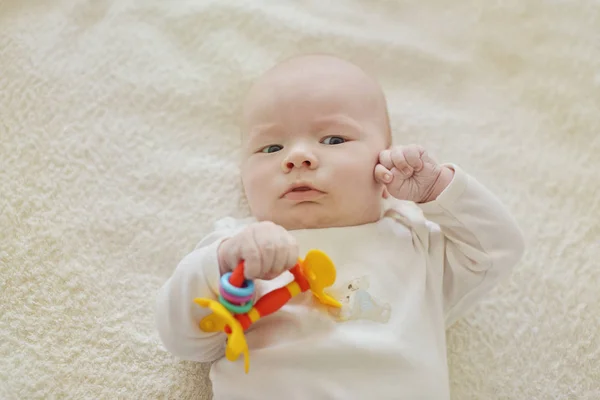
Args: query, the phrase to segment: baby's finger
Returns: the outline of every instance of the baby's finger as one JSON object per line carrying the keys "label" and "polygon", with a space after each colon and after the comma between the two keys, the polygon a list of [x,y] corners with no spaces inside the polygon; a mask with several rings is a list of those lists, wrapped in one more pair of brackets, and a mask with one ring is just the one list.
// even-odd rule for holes
{"label": "baby's finger", "polygon": [[404,156],[409,166],[413,168],[416,171],[420,171],[424,166],[423,162],[421,158],[424,152],[424,150],[421,146],[417,145],[411,145],[404,148]]}
{"label": "baby's finger", "polygon": [[379,161],[383,166],[389,170],[391,170],[394,166],[394,165],[391,158],[391,151],[388,149],[381,151],[379,155]]}
{"label": "baby's finger", "polygon": [[413,173],[413,169],[409,165],[406,160],[404,154],[404,148],[400,147],[394,147],[391,152],[391,157],[395,168],[402,174],[406,177],[410,177]]}
{"label": "baby's finger", "polygon": [[285,238],[286,245],[287,251],[287,258],[284,265],[286,270],[290,269],[295,266],[298,262],[299,254],[299,248],[296,240],[291,234],[287,234]]}
{"label": "baby's finger", "polygon": [[393,175],[390,170],[389,170],[381,164],[377,164],[375,168],[374,174],[375,182],[383,184],[387,184],[391,183],[393,179]]}
{"label": "baby's finger", "polygon": [[288,258],[289,249],[284,237],[280,233],[276,246],[275,256],[272,267],[269,274],[274,276],[274,277],[278,276],[286,270],[287,270]]}
{"label": "baby's finger", "polygon": [[276,237],[268,225],[261,225],[258,229],[254,230],[254,240],[260,256],[260,278],[263,275],[268,273],[273,267],[277,250]]}
{"label": "baby's finger", "polygon": [[244,274],[247,279],[252,279],[261,278],[262,270],[262,265],[260,251],[254,241],[249,241],[245,243],[244,242],[241,252],[242,259],[244,260]]}
{"label": "baby's finger", "polygon": [[[232,243],[227,243],[227,245],[221,244],[221,246],[228,246],[224,251],[223,255],[224,269],[226,272],[233,271],[237,266],[241,259],[241,255],[236,246],[230,244]],[[236,239],[228,239],[228,241],[234,240]]]}
{"label": "baby's finger", "polygon": [[298,248],[294,238],[286,232],[277,232],[278,241],[276,242],[275,258],[270,270],[266,273],[263,279],[268,279],[268,280],[276,278],[296,264],[298,257]]}

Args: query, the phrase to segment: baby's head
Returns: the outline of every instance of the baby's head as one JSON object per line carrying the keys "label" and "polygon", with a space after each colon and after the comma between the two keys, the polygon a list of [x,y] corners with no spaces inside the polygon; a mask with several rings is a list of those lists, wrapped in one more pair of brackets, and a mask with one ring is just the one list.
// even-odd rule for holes
{"label": "baby's head", "polygon": [[391,135],[385,98],[378,83],[355,65],[332,56],[311,55],[293,58],[278,65],[265,73],[251,88],[244,103],[242,127],[243,143],[243,156],[241,174],[245,192],[252,214],[260,221],[271,221],[288,229],[317,228],[358,225],[376,221],[380,218],[383,186],[375,181],[374,172],[379,153],[390,145]]}

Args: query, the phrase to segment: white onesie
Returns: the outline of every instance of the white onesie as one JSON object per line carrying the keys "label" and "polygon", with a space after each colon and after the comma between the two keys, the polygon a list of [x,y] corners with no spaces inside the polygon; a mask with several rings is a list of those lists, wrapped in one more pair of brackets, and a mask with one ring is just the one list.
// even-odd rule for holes
{"label": "white onesie", "polygon": [[[214,361],[210,373],[215,399],[300,399],[450,399],[446,352],[445,330],[497,284],[521,258],[524,248],[523,237],[513,218],[492,194],[474,179],[452,164],[455,174],[453,181],[435,201],[417,206],[413,203],[394,201],[377,223],[348,227],[290,231],[298,240],[301,258],[313,247],[327,252],[337,268],[337,283],[327,292],[343,303],[342,309],[334,310],[318,303],[308,291],[296,296],[279,311],[256,322],[246,333],[250,354],[250,373],[244,374],[243,355],[234,363],[223,358],[226,336],[222,333],[204,333],[199,328],[199,321],[209,313],[192,302],[195,297],[217,297],[219,276],[217,249],[220,242],[253,221],[227,218],[219,222],[215,231],[201,241],[195,250],[182,260],[171,277],[159,291],[156,306],[158,332],[166,348],[175,355],[185,360]],[[287,273],[274,280],[257,282],[261,294],[291,282],[291,274]]]}

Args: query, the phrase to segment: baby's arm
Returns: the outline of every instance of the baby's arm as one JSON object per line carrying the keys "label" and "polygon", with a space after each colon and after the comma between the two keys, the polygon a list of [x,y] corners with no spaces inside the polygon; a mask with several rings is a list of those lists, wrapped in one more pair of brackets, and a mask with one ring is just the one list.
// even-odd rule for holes
{"label": "baby's arm", "polygon": [[227,232],[214,232],[202,240],[193,252],[187,255],[178,265],[173,274],[161,288],[158,293],[156,301],[156,323],[160,338],[168,351],[183,359],[204,362],[213,361],[223,356],[226,337],[224,333],[206,333],[200,330],[199,321],[210,313],[210,309],[200,307],[192,301],[197,297],[211,298],[217,300],[218,286],[220,274],[217,250],[222,241],[228,237]]}
{"label": "baby's arm", "polygon": [[455,166],[438,164],[423,147],[416,145],[390,147],[379,155],[380,162],[375,169],[375,178],[386,186],[388,193],[401,200],[410,200],[420,205],[426,220],[416,216],[404,215],[406,223],[411,226],[428,253],[432,267],[443,266],[443,284],[444,308],[447,327],[454,322],[506,275],[522,256],[524,249],[524,242],[522,234],[513,218],[494,195],[474,179]]}
{"label": "baby's arm", "polygon": [[430,236],[429,251],[433,261],[443,261],[443,290],[445,305],[446,325],[449,326],[470,309],[472,305],[488,293],[503,277],[507,276],[524,252],[524,240],[521,232],[512,216],[496,197],[487,189],[473,178],[455,166],[445,166],[454,170],[454,175],[448,186],[432,201],[419,205],[428,221]]}
{"label": "baby's arm", "polygon": [[[205,333],[199,329],[200,320],[210,313],[209,309],[198,306],[192,300],[197,297],[218,299],[220,275],[234,269],[244,259],[244,274],[247,279],[273,279],[295,265],[298,259],[298,248],[295,238],[282,227],[270,222],[256,222],[246,226],[244,224],[214,232],[200,242],[196,249],[182,260],[171,277],[160,290],[157,297],[156,306],[157,329],[166,348],[175,355],[183,359],[205,362],[213,361],[223,356],[226,337],[223,333]],[[255,299],[259,296],[255,292]]]}

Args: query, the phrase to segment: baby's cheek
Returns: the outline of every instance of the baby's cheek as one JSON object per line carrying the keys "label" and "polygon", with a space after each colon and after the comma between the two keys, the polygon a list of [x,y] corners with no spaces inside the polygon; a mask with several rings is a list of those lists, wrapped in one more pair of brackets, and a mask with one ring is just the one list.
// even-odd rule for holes
{"label": "baby's cheek", "polygon": [[246,171],[243,175],[243,179],[244,189],[249,206],[253,214],[262,214],[262,210],[267,202],[269,193],[268,186],[269,179],[263,178],[259,172],[255,170],[253,171]]}
{"label": "baby's cheek", "polygon": [[263,191],[269,186],[269,182],[272,182],[273,174],[273,167],[269,167],[266,163],[258,162],[253,163],[249,163],[246,168],[242,173],[243,180],[245,185],[248,192],[254,193]]}
{"label": "baby's cheek", "polygon": [[363,178],[368,175],[372,175],[375,165],[370,158],[367,159],[366,155],[358,154],[353,155],[348,155],[340,164],[340,168],[348,176],[362,177]]}

